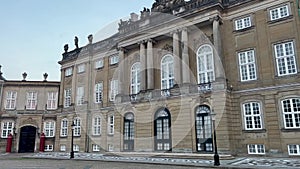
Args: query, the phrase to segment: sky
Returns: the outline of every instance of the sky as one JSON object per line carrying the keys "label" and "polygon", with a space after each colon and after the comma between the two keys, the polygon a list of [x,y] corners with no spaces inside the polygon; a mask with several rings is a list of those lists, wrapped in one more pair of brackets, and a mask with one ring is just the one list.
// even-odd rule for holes
{"label": "sky", "polygon": [[22,73],[26,71],[27,75],[26,80],[43,80],[43,74],[48,72],[48,81],[60,81],[60,66],[57,62],[62,59],[63,48],[64,44],[69,44],[69,51],[74,49],[74,37],[77,36],[79,40],[79,47],[86,45],[88,42],[87,35],[94,34],[94,42],[106,38],[108,34],[112,34],[116,31],[117,25],[120,19],[128,17],[133,12],[139,14],[143,7],[151,8],[152,4],[154,0],[63,0],[0,0],[0,64],[2,67],[3,76],[8,80],[22,80]]}

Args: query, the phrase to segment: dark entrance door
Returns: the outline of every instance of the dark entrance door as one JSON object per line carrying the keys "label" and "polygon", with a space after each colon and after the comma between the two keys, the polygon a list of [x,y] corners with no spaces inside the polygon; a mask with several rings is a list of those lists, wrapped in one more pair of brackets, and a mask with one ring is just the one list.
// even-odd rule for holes
{"label": "dark entrance door", "polygon": [[36,128],[32,126],[25,126],[21,128],[19,146],[19,153],[34,152],[35,142],[36,132]]}
{"label": "dark entrance door", "polygon": [[129,113],[125,115],[124,120],[124,151],[133,151],[134,149],[134,115],[131,113]]}
{"label": "dark entrance door", "polygon": [[156,151],[170,151],[172,150],[171,135],[171,119],[169,111],[166,109],[162,109],[156,113],[154,124],[155,143],[155,147],[154,147]]}
{"label": "dark entrance door", "polygon": [[196,126],[195,124],[196,129],[196,133],[197,151],[207,152],[211,152],[213,151],[212,136],[212,126],[211,113],[209,107],[205,106],[199,106],[196,111]]}

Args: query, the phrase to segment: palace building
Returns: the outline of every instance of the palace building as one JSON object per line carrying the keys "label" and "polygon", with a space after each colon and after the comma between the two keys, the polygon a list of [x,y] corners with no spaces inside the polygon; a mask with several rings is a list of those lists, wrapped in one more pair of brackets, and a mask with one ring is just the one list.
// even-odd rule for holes
{"label": "palace building", "polygon": [[[39,151],[41,135],[45,135],[45,146],[43,151],[71,152],[71,135],[73,131],[75,152],[159,152],[212,154],[216,145],[220,154],[241,155],[289,156],[300,155],[300,42],[300,8],[297,0],[156,0],[150,9],[144,8],[139,14],[131,13],[129,21],[120,20],[117,33],[104,40],[93,42],[93,35],[88,36],[89,44],[79,48],[77,36],[75,39],[75,49],[69,51],[69,46],[65,45],[61,61],[61,82],[49,82],[45,80],[40,82],[14,81],[3,80],[1,110],[1,151],[5,149],[7,133],[13,133],[13,151],[20,152]],[[29,145],[30,140],[34,142],[34,148],[25,147],[21,144]],[[35,139],[27,139],[24,133],[31,135]],[[217,144],[213,142],[215,136]]]}

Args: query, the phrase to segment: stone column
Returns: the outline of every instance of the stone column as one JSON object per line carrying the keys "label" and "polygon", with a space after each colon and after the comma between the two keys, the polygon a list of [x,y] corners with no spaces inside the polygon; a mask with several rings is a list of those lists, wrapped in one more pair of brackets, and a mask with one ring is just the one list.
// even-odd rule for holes
{"label": "stone column", "polygon": [[140,89],[141,91],[146,90],[146,54],[144,41],[140,41],[142,42],[139,42],[140,46],[140,59],[141,67],[140,66],[141,73],[140,71],[141,80]]}
{"label": "stone column", "polygon": [[124,74],[125,76],[124,71],[125,73],[124,68],[124,62],[125,52],[125,48],[121,47],[119,49],[119,62],[118,71],[119,69],[118,74],[118,86],[119,94],[124,94]]}
{"label": "stone column", "polygon": [[181,84],[181,65],[180,67],[181,61],[179,51],[180,46],[179,45],[179,35],[178,31],[174,31],[173,34],[173,49],[174,65],[174,72],[175,84]]}
{"label": "stone column", "polygon": [[222,71],[223,69],[221,61],[222,51],[221,40],[219,24],[220,24],[220,18],[217,16],[213,18],[213,40],[214,46],[216,50],[216,53],[214,53],[214,59],[215,73],[215,77],[216,79],[222,77]]}
{"label": "stone column", "polygon": [[182,54],[182,58],[183,62],[182,63],[182,67],[183,83],[190,83],[190,73],[189,62],[188,45],[188,32],[187,28],[184,28],[182,31],[182,40],[181,38],[183,45]]}
{"label": "stone column", "polygon": [[154,89],[154,71],[153,54],[153,40],[151,39],[150,38],[147,42],[147,89]]}

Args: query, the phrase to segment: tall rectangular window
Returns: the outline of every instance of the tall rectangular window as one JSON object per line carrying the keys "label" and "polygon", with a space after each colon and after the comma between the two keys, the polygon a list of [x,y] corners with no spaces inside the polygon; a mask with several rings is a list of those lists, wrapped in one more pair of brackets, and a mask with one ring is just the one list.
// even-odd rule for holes
{"label": "tall rectangular window", "polygon": [[15,109],[16,104],[17,92],[13,91],[8,91],[6,96],[6,100],[5,109]]}
{"label": "tall rectangular window", "polygon": [[287,42],[276,44],[274,46],[274,51],[276,59],[277,67],[277,71],[279,76],[294,74],[298,73],[297,72],[295,57],[294,45],[292,41],[288,42]]}
{"label": "tall rectangular window", "polygon": [[95,69],[99,69],[103,67],[104,67],[104,59],[102,59],[104,58],[100,59],[96,61],[95,62]]}
{"label": "tall rectangular window", "polygon": [[55,135],[55,122],[53,121],[48,121],[44,123],[44,127],[45,137],[54,137]]}
{"label": "tall rectangular window", "polygon": [[62,137],[66,137],[68,133],[68,120],[67,119],[63,119],[61,122],[61,127],[60,136]]}
{"label": "tall rectangular window", "polygon": [[84,87],[78,87],[77,90],[77,96],[76,101],[77,99],[77,105],[82,105],[84,102]]}
{"label": "tall rectangular window", "polygon": [[48,110],[52,110],[57,108],[57,99],[58,95],[57,92],[48,92],[47,107]]}
{"label": "tall rectangular window", "polygon": [[74,131],[74,136],[80,136],[81,134],[81,120],[78,118],[77,117],[74,121],[75,127],[74,125],[74,130],[73,133]]}
{"label": "tall rectangular window", "polygon": [[256,68],[255,57],[254,50],[247,50],[249,51],[239,52],[238,54],[239,60],[239,64],[241,80],[242,81],[256,80]]}
{"label": "tall rectangular window", "polygon": [[101,103],[102,102],[103,92],[103,84],[104,83],[100,82],[96,84],[95,85],[95,103]]}
{"label": "tall rectangular window", "polygon": [[248,145],[248,154],[265,154],[265,146],[262,144],[252,144]]}
{"label": "tall rectangular window", "polygon": [[71,67],[67,68],[65,70],[65,76],[68,77],[66,76],[71,76],[73,72],[73,68]]}
{"label": "tall rectangular window", "polygon": [[64,92],[64,107],[66,108],[70,106],[71,104],[71,89],[65,89]]}
{"label": "tall rectangular window", "polygon": [[113,135],[114,133],[114,116],[112,115],[111,114],[108,118],[108,133],[109,135]]}
{"label": "tall rectangular window", "polygon": [[110,101],[114,101],[115,99],[115,97],[118,93],[118,80],[111,80],[110,83]]}
{"label": "tall rectangular window", "polygon": [[81,64],[77,66],[77,73],[81,73],[85,71],[85,64]]}
{"label": "tall rectangular window", "polygon": [[37,103],[37,92],[27,92],[27,100],[26,109],[33,110],[31,109],[36,109]]}
{"label": "tall rectangular window", "polygon": [[94,118],[93,123],[93,135],[100,135],[101,133],[101,118],[98,116]]}
{"label": "tall rectangular window", "polygon": [[2,122],[1,130],[2,128],[1,138],[7,138],[9,134],[13,132],[14,123],[10,121],[6,121],[8,122]]}
{"label": "tall rectangular window", "polygon": [[284,124],[285,128],[290,129],[296,128],[300,128],[300,98],[289,98],[291,99],[286,99],[281,102],[282,106],[282,110],[283,114]]}
{"label": "tall rectangular window", "polygon": [[248,130],[255,130],[262,129],[262,120],[261,107],[259,102],[248,102],[243,104],[244,117],[245,129]]}
{"label": "tall rectangular window", "polygon": [[235,26],[236,30],[240,30],[251,27],[251,20],[250,16],[247,17],[235,20]]}
{"label": "tall rectangular window", "polygon": [[272,21],[286,17],[290,15],[289,12],[289,10],[288,5],[283,5],[285,6],[281,6],[270,10],[270,17],[271,21]]}

